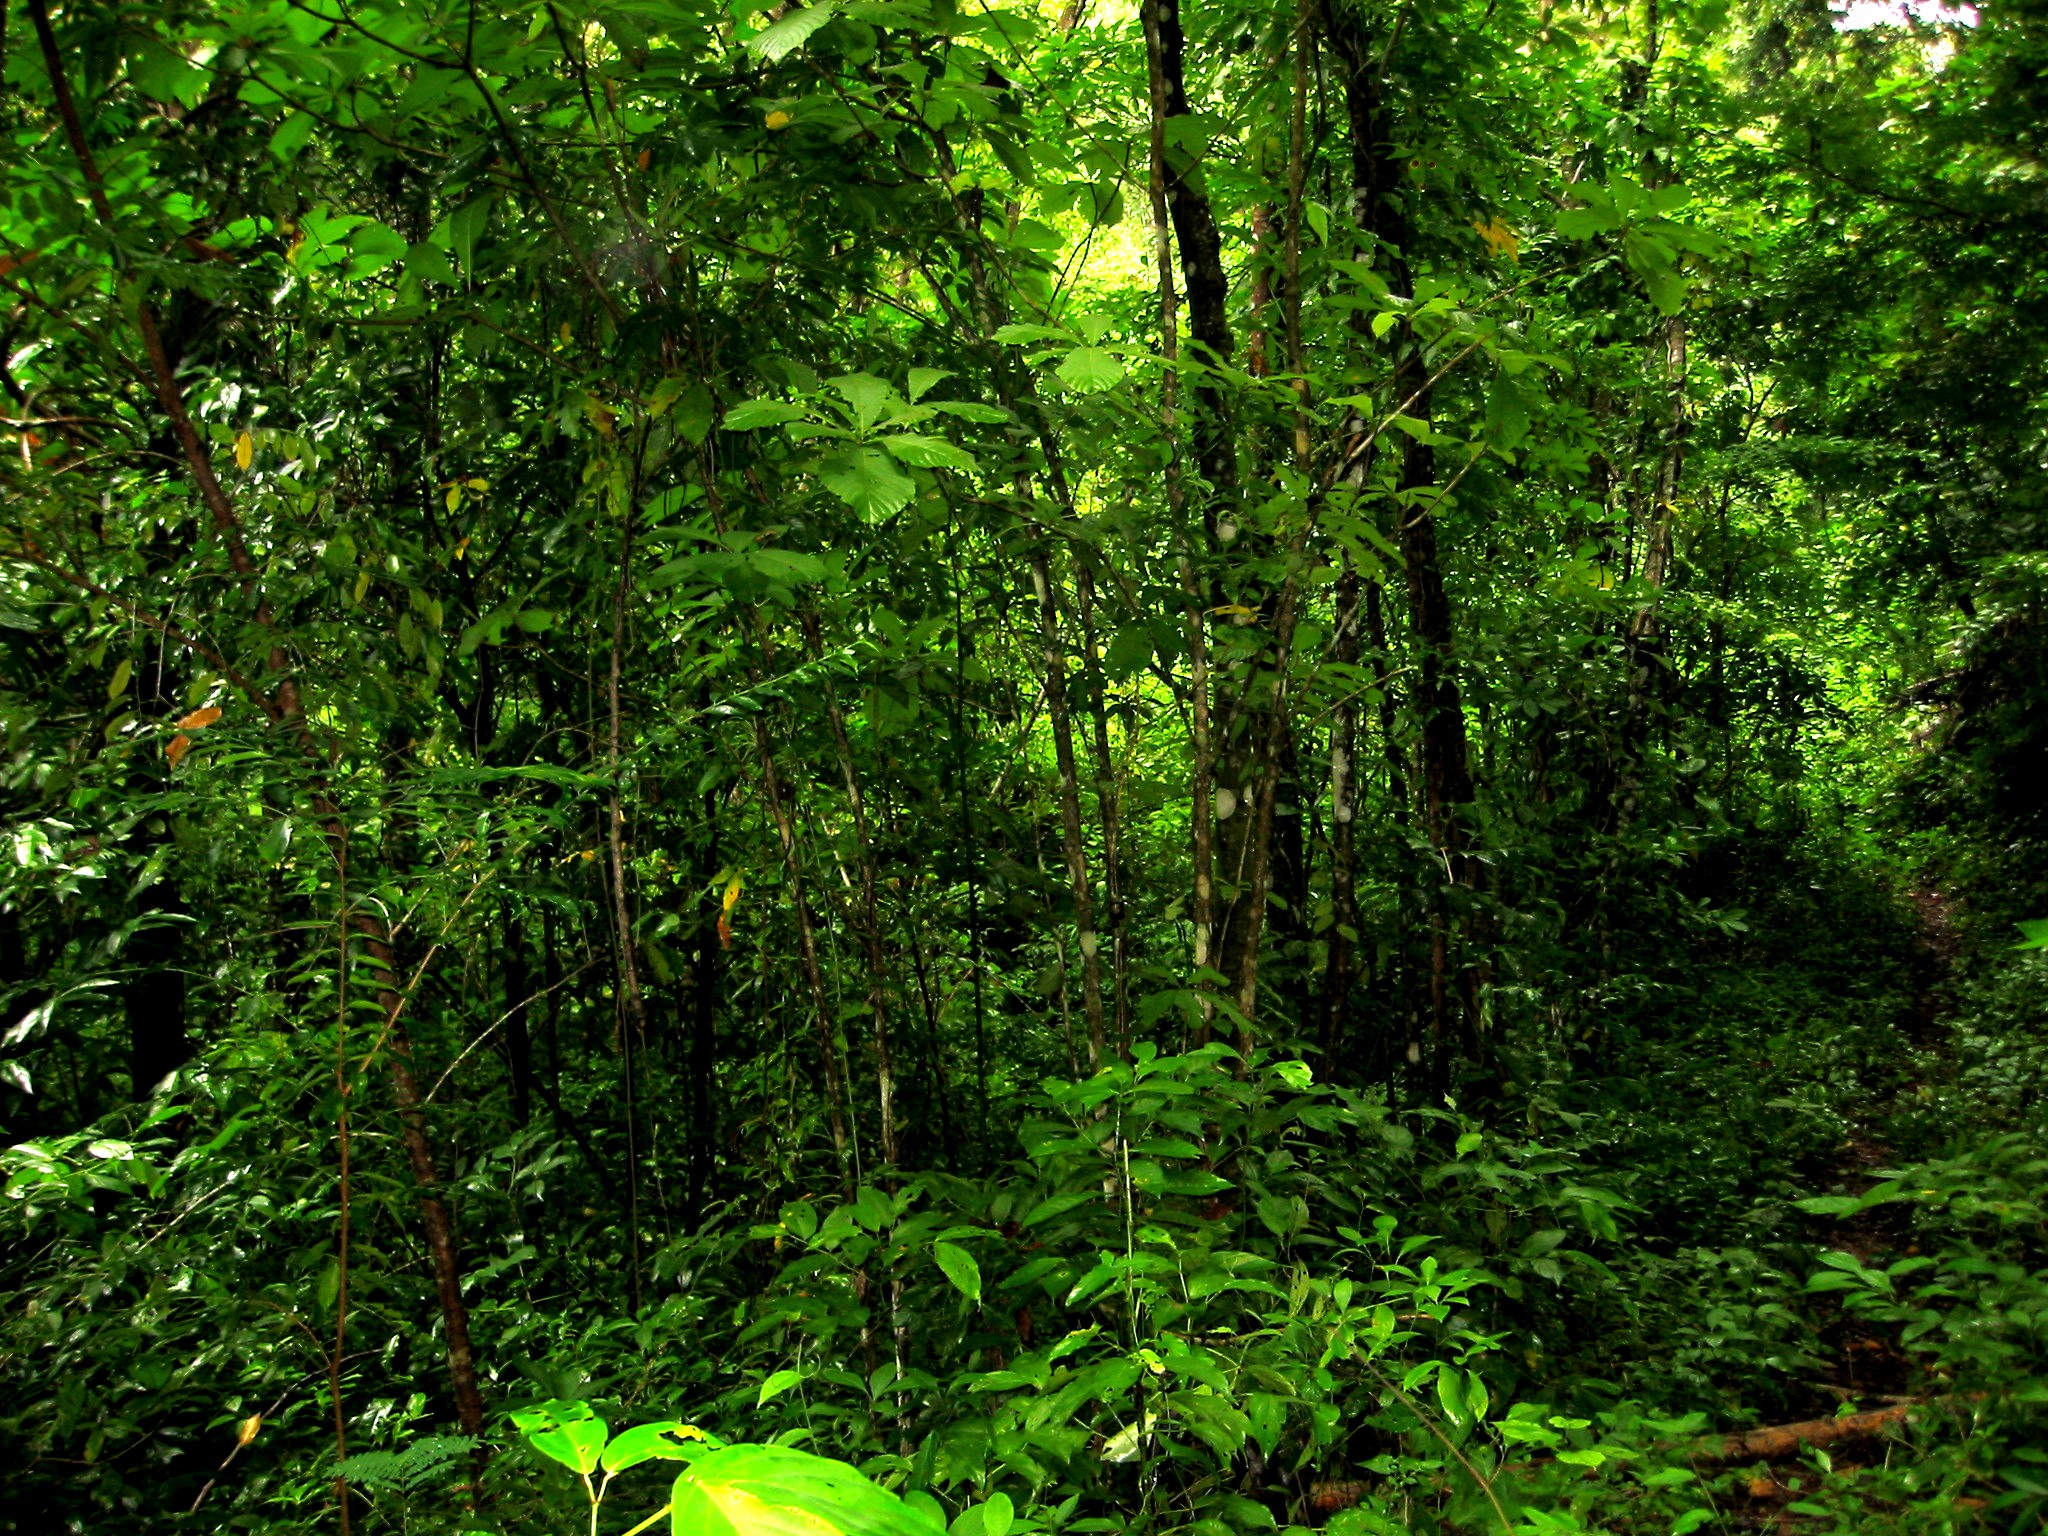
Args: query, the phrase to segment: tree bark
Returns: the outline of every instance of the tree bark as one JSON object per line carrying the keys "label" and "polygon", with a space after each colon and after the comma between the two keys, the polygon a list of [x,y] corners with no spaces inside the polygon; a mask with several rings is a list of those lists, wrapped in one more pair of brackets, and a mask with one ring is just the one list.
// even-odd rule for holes
{"label": "tree bark", "polygon": [[[1448,1047],[1454,1031],[1467,1051],[1477,1046],[1477,1017],[1468,999],[1453,1018],[1453,985],[1452,918],[1446,886],[1476,888],[1481,866],[1466,854],[1467,836],[1459,808],[1473,800],[1464,712],[1455,670],[1455,629],[1438,554],[1434,455],[1430,445],[1411,435],[1404,444],[1393,505],[1418,665],[1413,697],[1419,721],[1423,824],[1446,880],[1430,876],[1430,1012],[1434,1071],[1441,1081],[1448,1071]],[[1401,185],[1395,150],[1396,119],[1386,97],[1379,41],[1336,5],[1324,5],[1324,28],[1343,72],[1352,153],[1354,218],[1373,237],[1392,292],[1412,294],[1410,262],[1415,233]],[[1430,379],[1421,341],[1405,318],[1393,330],[1392,398],[1410,415],[1428,421]]]}
{"label": "tree bark", "polygon": [[[1173,152],[1170,129],[1159,144],[1164,196],[1180,254],[1189,336],[1197,351],[1195,362],[1212,367],[1230,364],[1235,348],[1228,315],[1229,281],[1223,260],[1221,232],[1196,162]],[[1205,486],[1201,504],[1212,548],[1217,541],[1219,509],[1233,500],[1237,489],[1236,455],[1227,395],[1205,370],[1190,391],[1194,406],[1192,443],[1195,466]],[[1185,84],[1185,41],[1178,0],[1144,0],[1141,10],[1153,86],[1153,117],[1163,123],[1192,116]]]}

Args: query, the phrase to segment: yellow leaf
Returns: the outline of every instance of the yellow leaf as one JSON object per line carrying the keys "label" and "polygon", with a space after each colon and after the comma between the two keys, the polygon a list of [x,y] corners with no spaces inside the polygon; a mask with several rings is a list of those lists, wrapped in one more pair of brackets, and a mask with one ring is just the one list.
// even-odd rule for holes
{"label": "yellow leaf", "polygon": [[133,665],[131,660],[125,659],[119,663],[112,676],[107,687],[107,696],[110,701],[118,698],[126,691],[132,675]]}
{"label": "yellow leaf", "polygon": [[181,733],[174,736],[167,745],[167,756],[170,764],[174,769],[178,766],[193,744],[190,737]]}
{"label": "yellow leaf", "polygon": [[789,112],[779,109],[768,112],[765,118],[765,126],[771,130],[779,130],[788,126],[794,119]]}
{"label": "yellow leaf", "polygon": [[216,706],[208,706],[192,711],[178,720],[177,725],[181,731],[199,729],[208,726],[222,718],[223,710]]}
{"label": "yellow leaf", "polygon": [[235,442],[234,455],[237,466],[246,471],[252,464],[254,447],[252,434],[245,430],[239,434]]}
{"label": "yellow leaf", "polygon": [[445,504],[448,511],[452,513],[458,510],[462,502],[463,494],[461,485],[449,485],[445,497]]}
{"label": "yellow leaf", "polygon": [[481,493],[489,490],[489,482],[481,478],[471,478],[464,482],[469,490]]}
{"label": "yellow leaf", "polygon": [[371,571],[367,568],[363,568],[359,573],[353,589],[353,603],[360,605],[368,590],[371,580]]}
{"label": "yellow leaf", "polygon": [[733,930],[729,920],[731,912],[740,898],[742,885],[739,875],[735,874],[730,878],[723,896],[721,913],[716,926],[721,948],[730,948],[733,936]]}
{"label": "yellow leaf", "polygon": [[463,559],[471,542],[471,537],[466,535],[460,540],[453,553],[455,559]]}
{"label": "yellow leaf", "polygon": [[1514,229],[1496,215],[1485,221],[1475,221],[1473,227],[1480,235],[1494,255],[1504,255],[1512,261],[1518,260],[1519,236]]}
{"label": "yellow leaf", "polygon": [[262,1425],[262,1414],[253,1414],[241,1423],[238,1433],[238,1447],[247,1446],[257,1435]]}

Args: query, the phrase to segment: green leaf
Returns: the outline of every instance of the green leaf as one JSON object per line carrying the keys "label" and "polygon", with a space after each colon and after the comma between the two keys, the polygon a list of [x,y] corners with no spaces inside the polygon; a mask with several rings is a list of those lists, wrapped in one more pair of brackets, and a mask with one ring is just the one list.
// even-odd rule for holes
{"label": "green leaf", "polygon": [[667,1421],[634,1427],[623,1432],[605,1446],[600,1463],[606,1474],[615,1474],[651,1460],[686,1460],[693,1454],[693,1447],[700,1447],[706,1438],[700,1429],[674,1421]]}
{"label": "green leaf", "polygon": [[780,401],[758,399],[739,403],[725,410],[722,425],[728,430],[750,430],[765,426],[778,425],[803,418],[806,413],[803,409]]}
{"label": "green leaf", "polygon": [[1597,234],[1618,228],[1616,217],[1611,208],[1585,207],[1560,210],[1554,221],[1559,234],[1567,240],[1584,241]]}
{"label": "green leaf", "polygon": [[1308,1223],[1308,1213],[1305,1202],[1299,1198],[1276,1195],[1264,1195],[1255,1202],[1255,1211],[1261,1223],[1278,1238],[1286,1239],[1304,1230]]}
{"label": "green leaf", "polygon": [[1095,392],[1112,388],[1124,378],[1124,368],[1115,355],[1103,348],[1083,346],[1073,348],[1055,369],[1056,374],[1071,387],[1082,392]]}
{"label": "green leaf", "polygon": [[1015,1517],[1014,1503],[1008,1495],[999,1491],[989,1495],[982,1507],[982,1526],[983,1536],[1007,1536]]}
{"label": "green leaf", "polygon": [[1476,1371],[1468,1371],[1466,1376],[1465,1403],[1475,1424],[1484,1422],[1490,1403],[1488,1391],[1483,1380]]}
{"label": "green leaf", "polygon": [[1141,624],[1129,626],[1119,631],[1112,640],[1103,659],[1104,670],[1114,679],[1128,679],[1148,665],[1154,652],[1154,641],[1149,627]]}
{"label": "green leaf", "polygon": [[432,243],[421,243],[411,246],[405,257],[405,266],[408,273],[418,279],[437,282],[447,286],[458,286],[460,279],[446,250]]}
{"label": "green leaf", "polygon": [[757,1394],[757,1407],[765,1404],[805,1379],[804,1372],[792,1369],[782,1369],[773,1373],[764,1380]]}
{"label": "green leaf", "polygon": [[830,381],[830,387],[846,401],[852,412],[854,421],[860,431],[865,432],[891,413],[895,399],[894,392],[885,381],[871,374],[857,373],[836,378]]}
{"label": "green leaf", "polygon": [[2022,942],[2013,947],[2017,950],[2037,950],[2048,949],[2048,919],[2022,920],[2016,924],[2023,936]]}
{"label": "green leaf", "polygon": [[1470,1410],[1462,1389],[1463,1385],[1459,1374],[1448,1366],[1443,1366],[1436,1372],[1435,1389],[1439,1405],[1453,1426],[1463,1430],[1471,1421]]}
{"label": "green leaf", "polygon": [[1035,324],[1016,322],[1003,325],[994,334],[994,338],[998,343],[1021,345],[1045,340],[1070,341],[1074,339],[1072,333],[1059,328]]}
{"label": "green leaf", "polygon": [[295,160],[317,125],[317,120],[305,112],[293,112],[274,130],[269,139],[268,148],[271,155],[281,162],[288,164]]}
{"label": "green leaf", "polygon": [[900,462],[913,466],[943,468],[972,472],[980,467],[971,454],[942,438],[912,433],[897,433],[878,438],[881,445]]}
{"label": "green leaf", "polygon": [[128,688],[133,673],[133,661],[125,658],[118,664],[107,685],[106,694],[109,701],[117,700]]}
{"label": "green leaf", "polygon": [[802,45],[832,18],[836,10],[835,0],[825,0],[820,4],[787,15],[745,43],[745,47],[757,57],[771,63],[777,62]]}
{"label": "green leaf", "polygon": [[925,402],[926,409],[969,421],[992,424],[1005,422],[1011,419],[1010,413],[1000,408],[976,402],[946,401]]}
{"label": "green leaf", "polygon": [[1809,1214],[1833,1216],[1850,1215],[1863,1209],[1863,1203],[1859,1198],[1848,1196],[1820,1196],[1794,1201],[1796,1208]]}
{"label": "green leaf", "polygon": [[821,470],[820,476],[828,488],[857,513],[873,521],[893,515],[909,504],[915,493],[915,482],[897,466],[887,453],[870,445],[835,454]]}
{"label": "green leaf", "polygon": [[1021,1227],[1027,1229],[1100,1198],[1098,1193],[1089,1191],[1051,1196],[1037,1203],[1022,1220]]}
{"label": "green leaf", "polygon": [[869,1481],[849,1466],[784,1446],[735,1445],[698,1456],[677,1478],[672,1491],[671,1530],[678,1536],[935,1536],[940,1529],[925,1515]]}
{"label": "green leaf", "polygon": [[294,827],[290,817],[279,817],[265,833],[259,844],[259,856],[266,865],[276,865],[283,857],[292,839]]}
{"label": "green leaf", "polygon": [[918,400],[941,380],[951,376],[951,371],[926,367],[914,367],[909,370],[907,382],[907,398],[913,402]]}
{"label": "green leaf", "polygon": [[1686,279],[1675,270],[1667,268],[1652,268],[1641,273],[1652,302],[1660,314],[1669,317],[1683,311],[1688,284]]}
{"label": "green leaf", "polygon": [[941,1241],[933,1244],[933,1255],[940,1268],[955,1287],[970,1299],[978,1303],[982,1294],[982,1279],[978,1265],[970,1253],[958,1245]]}
{"label": "green leaf", "polygon": [[449,236],[452,247],[465,272],[474,278],[476,265],[475,250],[477,242],[488,225],[492,210],[492,202],[489,196],[480,196],[463,205],[449,220]]}
{"label": "green leaf", "polygon": [[1287,1399],[1272,1393],[1252,1393],[1246,1401],[1246,1405],[1250,1436],[1259,1446],[1263,1455],[1269,1459],[1276,1453],[1285,1424]]}
{"label": "green leaf", "polygon": [[608,1439],[608,1426],[583,1403],[555,1399],[539,1408],[516,1411],[512,1417],[523,1436],[535,1450],[582,1476],[595,1470]]}
{"label": "green leaf", "polygon": [[397,232],[376,221],[366,221],[353,229],[348,238],[349,259],[344,269],[344,277],[355,278],[371,275],[405,259],[410,246]]}

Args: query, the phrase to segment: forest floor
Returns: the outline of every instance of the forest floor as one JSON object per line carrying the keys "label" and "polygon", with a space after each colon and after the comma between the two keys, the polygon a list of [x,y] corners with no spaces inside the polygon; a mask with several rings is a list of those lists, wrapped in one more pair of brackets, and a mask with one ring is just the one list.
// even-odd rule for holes
{"label": "forest floor", "polygon": [[[1948,1353],[1926,1348],[1933,1311],[1856,1305],[1870,1292],[1832,1290],[1803,1297],[1821,1368],[1810,1382],[1816,1417],[1726,1437],[1726,1454],[1700,1458],[1748,1467],[1721,1485],[1731,1498],[1720,1514],[1728,1528],[1861,1536],[1892,1532],[2048,1531],[2048,1504],[2037,1481],[2003,1465],[2003,1497],[1986,1497],[1981,1481],[1999,1457],[1973,1458],[1976,1407],[1995,1394]],[[1823,1260],[1869,1276],[1912,1275],[1924,1268],[1998,1269],[2000,1253],[1933,1255],[1942,1233],[1929,1231],[1925,1208],[1885,1192],[1920,1179],[1913,1164],[1931,1150],[1926,1104],[1945,1100],[1951,1112],[1945,1127],[1952,1155],[1965,1147],[1978,1127],[1992,1140],[1999,1124],[1998,1105],[1974,1097],[1955,1060],[1955,1042],[1973,1028],[1964,973],[1971,960],[1960,903],[1947,892],[1922,887],[1907,892],[1917,931],[1918,994],[1889,1020],[1895,1053],[1868,1063],[1867,1091],[1842,1101],[1848,1131],[1806,1203],[1876,1199],[1822,1223]],[[2040,1320],[2041,1276],[2015,1313],[2032,1311],[2023,1328]],[[2042,1397],[2040,1382],[2019,1382],[2021,1399]],[[2030,1466],[2044,1460],[2038,1448],[2019,1452]]]}

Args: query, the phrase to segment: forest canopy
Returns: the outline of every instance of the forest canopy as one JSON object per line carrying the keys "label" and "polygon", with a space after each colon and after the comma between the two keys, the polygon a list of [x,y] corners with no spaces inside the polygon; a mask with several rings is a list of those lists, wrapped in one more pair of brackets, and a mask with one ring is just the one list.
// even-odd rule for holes
{"label": "forest canopy", "polygon": [[2048,1508],[2048,9],[1794,0],[540,0],[7,0],[0,29],[0,815],[0,1531],[1015,1533],[2037,1531]]}

